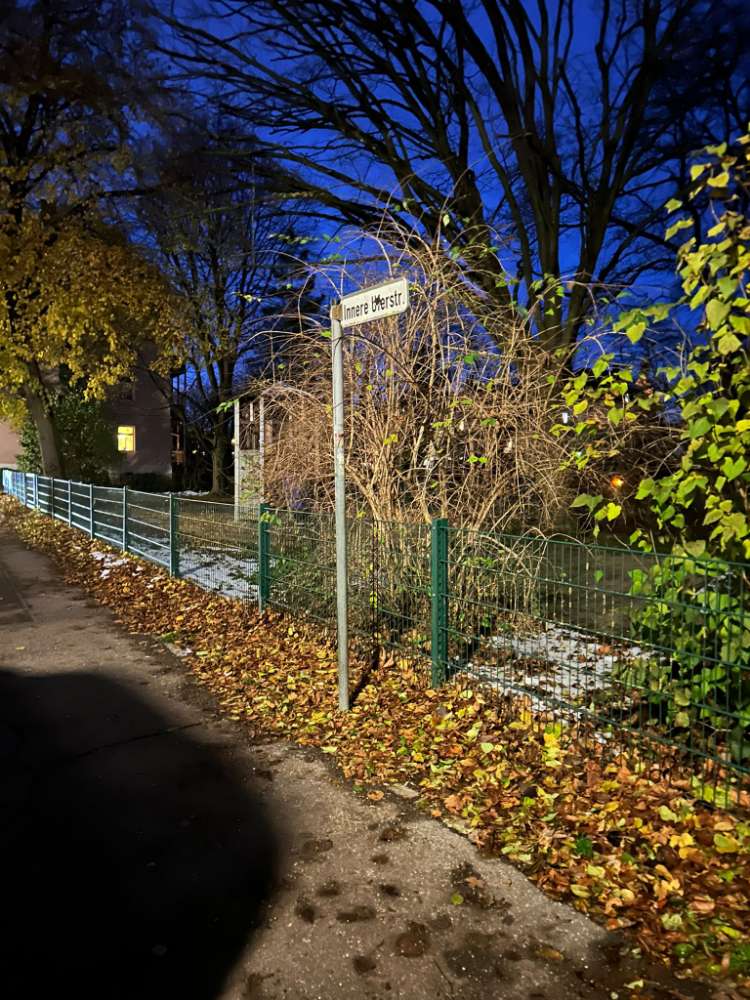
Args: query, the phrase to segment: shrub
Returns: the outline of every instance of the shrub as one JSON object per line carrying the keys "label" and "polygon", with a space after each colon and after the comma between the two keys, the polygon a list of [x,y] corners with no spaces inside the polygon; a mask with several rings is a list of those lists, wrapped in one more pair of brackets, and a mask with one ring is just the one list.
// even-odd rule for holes
{"label": "shrub", "polygon": [[[649,573],[633,575],[631,595],[646,599],[632,623],[635,635],[658,651],[658,666],[639,667],[646,697],[664,708],[667,723],[678,729],[698,724],[704,737],[714,740],[722,733],[737,763],[749,755],[750,699],[750,527],[747,516],[750,487],[750,297],[750,133],[732,146],[713,147],[692,167],[689,205],[673,199],[667,206],[673,219],[666,238],[694,227],[696,216],[708,224],[701,242],[694,233],[677,251],[677,270],[684,293],[678,302],[623,312],[614,326],[630,343],[639,343],[651,323],[693,316],[695,345],[682,366],[664,371],[664,388],[647,397],[627,392],[633,375],[610,371],[607,359],[601,359],[596,382],[585,376],[570,380],[567,401],[576,417],[571,426],[557,426],[559,435],[575,434],[580,442],[579,463],[584,468],[611,445],[612,428],[633,426],[644,414],[675,415],[676,440],[671,463],[642,477],[633,499],[649,509],[656,525],[651,536],[639,529],[630,536],[643,550],[665,552]],[[597,532],[602,524],[619,522],[623,504],[602,495],[581,494],[573,505],[590,513]],[[605,434],[597,413],[605,412]]]}

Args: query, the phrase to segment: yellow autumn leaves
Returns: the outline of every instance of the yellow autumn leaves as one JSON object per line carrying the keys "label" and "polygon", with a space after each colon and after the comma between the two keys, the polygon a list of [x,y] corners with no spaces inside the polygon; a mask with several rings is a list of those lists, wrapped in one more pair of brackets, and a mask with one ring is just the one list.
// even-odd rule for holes
{"label": "yellow autumn leaves", "polygon": [[172,353],[180,337],[178,301],[158,271],[116,232],[96,218],[73,215],[52,226],[27,212],[21,225],[11,225],[6,219],[0,238],[0,388],[11,394],[35,377],[35,372],[66,366],[73,381],[84,381],[89,396],[101,396],[105,386],[111,384],[130,373],[140,346],[148,341]]}

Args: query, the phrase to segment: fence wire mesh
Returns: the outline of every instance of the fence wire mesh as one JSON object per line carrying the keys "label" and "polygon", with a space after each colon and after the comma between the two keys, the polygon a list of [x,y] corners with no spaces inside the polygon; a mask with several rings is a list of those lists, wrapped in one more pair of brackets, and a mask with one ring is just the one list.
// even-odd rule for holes
{"label": "fence wire mesh", "polygon": [[[708,774],[715,785],[746,782],[750,771],[750,566],[704,557],[666,555],[564,539],[493,534],[450,526],[445,522],[405,524],[354,518],[347,525],[349,621],[353,641],[365,640],[373,651],[396,649],[431,666],[434,684],[461,674],[482,682],[514,711],[526,710],[543,720],[562,720],[587,727],[598,743],[652,745],[700,767],[703,782]],[[227,504],[75,482],[2,470],[2,491],[103,541],[132,552],[223,596],[273,607],[332,626],[336,619],[334,515]]]}
{"label": "fence wire mesh", "polygon": [[53,516],[61,520],[70,521],[71,514],[70,499],[70,483],[66,481],[53,479],[52,484],[52,500]]}
{"label": "fence wire mesh", "polygon": [[170,545],[169,498],[162,495],[133,490],[127,490],[127,533],[129,550],[161,565],[169,567],[170,561]]}
{"label": "fence wire mesh", "polygon": [[245,505],[237,509],[231,504],[207,502],[188,498],[175,498],[179,575],[192,580],[204,588],[232,598],[256,602],[258,595],[258,505]]}
{"label": "fence wire mesh", "polygon": [[372,628],[378,644],[388,648],[398,648],[411,655],[430,657],[431,599],[431,551],[430,526],[423,524],[405,524],[381,521],[370,524],[371,542],[371,561],[368,565]]}
{"label": "fence wire mesh", "polygon": [[71,507],[70,518],[71,525],[89,533],[91,532],[92,502],[89,484],[70,482],[69,486],[70,492],[70,503]]}
{"label": "fence wire mesh", "polygon": [[335,593],[335,540],[332,516],[286,510],[268,509],[263,512],[261,522],[268,537],[268,551],[267,568],[269,601],[281,609],[297,614],[301,613],[319,622],[330,623],[335,617],[336,598]]}
{"label": "fence wire mesh", "polygon": [[446,564],[447,589],[445,674],[464,672],[487,683],[500,695],[522,701],[532,712],[590,724],[600,743],[625,734],[641,742],[677,749],[684,757],[711,765],[717,779],[750,773],[750,625],[747,566],[713,559],[651,553],[563,540],[488,534],[449,528]]}
{"label": "fence wire mesh", "polygon": [[93,505],[93,535],[123,549],[125,543],[124,536],[124,517],[125,505],[124,492],[120,489],[98,486],[94,486],[92,495]]}

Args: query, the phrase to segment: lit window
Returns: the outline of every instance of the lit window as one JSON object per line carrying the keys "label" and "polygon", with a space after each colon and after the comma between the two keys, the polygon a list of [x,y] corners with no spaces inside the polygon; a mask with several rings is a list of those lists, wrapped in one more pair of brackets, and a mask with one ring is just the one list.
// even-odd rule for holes
{"label": "lit window", "polygon": [[123,452],[135,452],[135,426],[129,425],[122,425],[117,427],[117,443],[118,451]]}

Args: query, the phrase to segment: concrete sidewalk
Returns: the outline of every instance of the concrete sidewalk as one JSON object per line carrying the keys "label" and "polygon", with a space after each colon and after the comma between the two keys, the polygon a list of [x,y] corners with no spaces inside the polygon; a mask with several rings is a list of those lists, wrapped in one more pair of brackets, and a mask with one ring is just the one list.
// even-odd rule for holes
{"label": "concrete sidewalk", "polygon": [[221,718],[181,662],[152,640],[129,635],[81,592],[64,584],[47,559],[22,547],[14,535],[0,533],[0,751],[2,755],[2,876],[4,912],[12,914],[13,931],[2,941],[4,994],[9,997],[75,994],[79,999],[189,998],[327,1000],[386,997],[423,998],[626,998],[634,994],[626,985],[642,978],[651,997],[708,997],[711,990],[675,982],[665,972],[632,958],[626,940],[607,933],[574,910],[546,899],[522,875],[501,861],[482,858],[464,838],[415,811],[407,789],[375,803],[358,796],[335,775],[324,756],[280,741],[253,744],[242,726]]}

